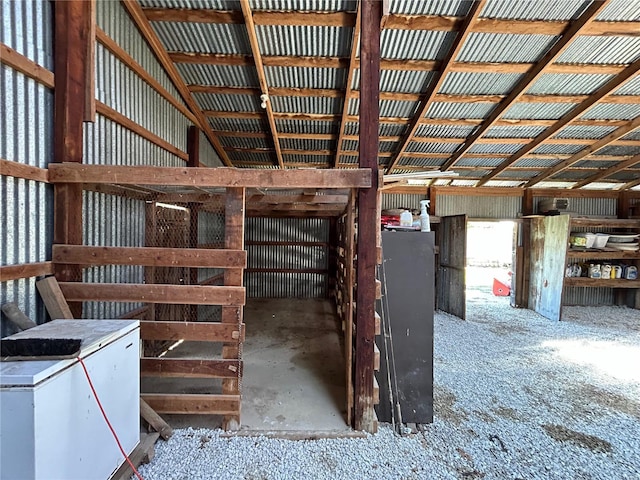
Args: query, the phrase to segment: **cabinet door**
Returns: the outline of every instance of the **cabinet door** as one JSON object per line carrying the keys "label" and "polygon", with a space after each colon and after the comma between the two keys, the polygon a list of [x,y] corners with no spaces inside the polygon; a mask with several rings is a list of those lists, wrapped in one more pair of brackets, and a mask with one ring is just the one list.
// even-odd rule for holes
{"label": "cabinet door", "polygon": [[570,226],[570,217],[565,215],[535,218],[531,219],[530,281],[529,290],[529,308],[549,319],[556,321],[560,320],[564,277],[565,273],[567,242]]}

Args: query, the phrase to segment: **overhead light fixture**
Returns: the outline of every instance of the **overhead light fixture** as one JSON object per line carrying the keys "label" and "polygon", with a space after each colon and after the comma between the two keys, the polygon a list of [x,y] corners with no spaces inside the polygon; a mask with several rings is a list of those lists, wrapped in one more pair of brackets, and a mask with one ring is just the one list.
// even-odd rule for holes
{"label": "overhead light fixture", "polygon": [[266,109],[267,105],[267,100],[268,102],[269,98],[267,94],[262,94],[260,95],[261,103],[261,107],[264,109]]}

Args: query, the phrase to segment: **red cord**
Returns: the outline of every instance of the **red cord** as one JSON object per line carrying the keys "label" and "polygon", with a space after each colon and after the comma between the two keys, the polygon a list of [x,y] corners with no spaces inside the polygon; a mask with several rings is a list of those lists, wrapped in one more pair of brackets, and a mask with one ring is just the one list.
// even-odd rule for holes
{"label": "red cord", "polygon": [[139,480],[144,480],[135,467],[125,452],[115,431],[106,415],[106,414],[96,392],[86,367],[81,357],[77,357],[83,369],[94,397],[107,424],[122,454],[135,474]]}

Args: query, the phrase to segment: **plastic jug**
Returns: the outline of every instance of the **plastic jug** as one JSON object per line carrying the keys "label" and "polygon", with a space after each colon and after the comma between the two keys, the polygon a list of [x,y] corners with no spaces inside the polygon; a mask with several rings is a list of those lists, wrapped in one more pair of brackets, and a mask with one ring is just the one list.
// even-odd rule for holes
{"label": "plastic jug", "polygon": [[413,224],[413,218],[412,213],[407,210],[405,210],[401,213],[400,218],[400,226],[403,227],[411,227]]}

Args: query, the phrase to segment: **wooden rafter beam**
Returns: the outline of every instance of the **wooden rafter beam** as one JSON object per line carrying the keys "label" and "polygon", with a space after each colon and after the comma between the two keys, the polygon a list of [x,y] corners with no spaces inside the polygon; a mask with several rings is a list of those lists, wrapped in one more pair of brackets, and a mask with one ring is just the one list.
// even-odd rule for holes
{"label": "wooden rafter beam", "polygon": [[[301,88],[292,88],[270,87],[268,92],[270,96],[299,97],[316,97],[345,98],[345,106],[350,98],[360,98],[360,92],[349,87],[347,91],[336,89]],[[433,102],[468,103],[498,103],[505,99],[508,95],[472,95],[450,94],[436,94]],[[259,88],[243,87],[236,87],[209,85],[188,85],[189,90],[193,93],[226,94],[235,95],[258,95],[262,92]],[[589,95],[539,95],[523,94],[518,100],[522,102],[537,103],[580,103],[588,99]],[[415,102],[421,100],[421,94],[417,93],[387,92],[380,92],[380,100],[406,101]],[[608,103],[623,104],[629,104],[640,103],[640,95],[610,95],[606,98]],[[349,71],[351,78],[353,77],[353,70]]]}
{"label": "wooden rafter beam", "polygon": [[584,30],[602,11],[608,5],[609,0],[602,2],[595,2],[577,19],[566,28],[561,37],[544,56],[518,83],[504,100],[493,110],[489,116],[465,143],[443,166],[444,171],[448,170],[463,155],[472,148],[478,138],[482,137],[508,109],[512,107],[520,98],[545,72],[547,67],[555,62]]}
{"label": "wooden rafter beam", "polygon": [[417,130],[422,119],[430,107],[434,102],[435,97],[442,85],[454,62],[471,32],[472,27],[478,18],[485,5],[487,0],[480,0],[473,3],[471,8],[460,29],[450,49],[442,63],[441,69],[435,74],[435,78],[431,79],[426,92],[421,99],[420,104],[408,126],[407,132],[386,168],[386,173],[391,173],[412,140]]}
{"label": "wooden rafter beam", "polygon": [[608,177],[614,174],[629,168],[636,164],[640,162],[640,155],[637,155],[632,158],[623,162],[621,162],[609,168],[600,171],[589,177],[588,178],[577,183],[571,188],[574,189],[583,187],[586,185]]}
{"label": "wooden rafter beam", "polygon": [[[351,58],[343,57],[296,56],[266,56],[262,56],[263,66],[314,68],[349,68]],[[255,64],[251,55],[171,52],[168,54],[174,63],[238,66],[251,66]],[[476,62],[453,62],[450,72],[485,73],[489,70],[493,73],[527,73],[535,65],[531,63],[498,63]],[[625,65],[573,64],[561,64],[557,63],[549,66],[546,73],[585,74],[617,74],[624,70]],[[441,62],[429,60],[381,59],[381,70],[398,70],[409,71],[413,70],[426,71],[436,71],[441,68]],[[356,59],[356,68],[360,68],[360,60]]]}
{"label": "wooden rafter beam", "polygon": [[230,161],[218,139],[213,133],[211,127],[186,86],[182,78],[150,24],[138,2],[134,0],[121,0],[122,4],[149,45],[183,99],[198,120],[198,126],[205,134],[225,165],[232,166],[232,162]]}
{"label": "wooden rafter beam", "polygon": [[639,185],[640,185],[640,178],[638,178],[638,179],[628,182],[623,185],[622,184],[621,190],[627,190]]}
{"label": "wooden rafter beam", "polygon": [[[559,131],[578,118],[612,92],[619,88],[636,75],[640,67],[640,60],[636,60],[633,64],[626,68],[624,72],[614,78],[601,87],[594,93],[590,95],[588,100],[580,104],[566,114],[552,126],[536,137],[536,139],[521,149],[498,166],[486,177],[480,182],[480,186],[507,168],[525,155],[532,151],[547,140],[553,136]],[[627,127],[630,123],[624,122],[620,127]]]}
{"label": "wooden rafter beam", "polygon": [[592,145],[571,156],[571,157],[550,168],[546,169],[528,182],[527,187],[530,187],[570,167],[575,163],[609,145],[616,140],[626,135],[640,126],[640,117],[636,117],[633,121],[629,122],[627,126],[618,128],[614,132],[599,140]]}
{"label": "wooden rafter beam", "polygon": [[337,141],[336,152],[334,160],[334,168],[337,168],[341,154],[342,149],[342,145],[345,135],[346,124],[348,123],[350,100],[354,93],[352,88],[353,80],[358,60],[358,52],[360,40],[360,21],[361,3],[358,1],[357,12],[357,18],[351,40],[351,48],[349,66],[344,92],[344,98],[342,116],[340,120],[340,126]]}
{"label": "wooden rafter beam", "polygon": [[[240,3],[249,39],[262,94],[268,97],[269,93],[269,89],[266,78],[264,66],[262,62],[262,55],[260,51],[252,10],[248,0],[240,0]],[[267,118],[270,127],[276,155],[277,163],[280,169],[285,169],[280,146],[280,141],[278,137],[277,127],[275,121],[271,100],[267,98],[264,102]]]}

